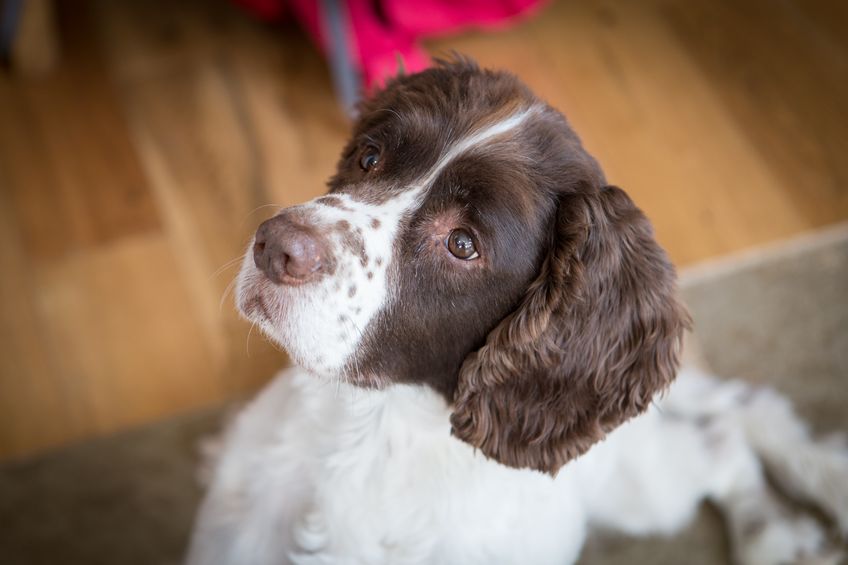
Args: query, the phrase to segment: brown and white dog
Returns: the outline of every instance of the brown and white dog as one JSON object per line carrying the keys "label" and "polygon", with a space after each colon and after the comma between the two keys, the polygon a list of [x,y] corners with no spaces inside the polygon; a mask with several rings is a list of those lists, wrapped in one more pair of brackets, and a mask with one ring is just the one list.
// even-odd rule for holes
{"label": "brown and white dog", "polygon": [[762,468],[768,465],[780,485],[820,506],[845,531],[848,527],[848,453],[812,440],[782,397],[685,368],[667,393],[659,398],[678,373],[678,352],[688,316],[676,297],[675,271],[654,239],[650,223],[622,190],[610,185],[560,113],[543,103],[511,74],[486,71],[463,59],[395,80],[363,105],[326,196],[286,210],[259,226],[238,278],[238,308],[290,354],[297,366],[284,372],[234,421],[195,529],[189,560],[193,564],[568,563],[577,559],[588,527],[596,525],[638,535],[683,528],[703,499],[715,500],[728,519],[735,559],[744,563],[778,563],[829,556],[822,527],[809,517],[789,514],[769,491]]}

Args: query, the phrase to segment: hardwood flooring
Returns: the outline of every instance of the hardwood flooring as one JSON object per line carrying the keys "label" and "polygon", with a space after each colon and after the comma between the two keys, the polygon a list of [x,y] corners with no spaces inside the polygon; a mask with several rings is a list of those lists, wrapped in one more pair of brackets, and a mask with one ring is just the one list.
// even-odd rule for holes
{"label": "hardwood flooring", "polygon": [[[0,456],[14,457],[250,393],[275,372],[285,359],[234,314],[227,288],[252,229],[276,209],[320,194],[347,133],[347,122],[337,107],[325,65],[303,35],[293,25],[259,25],[226,1],[93,0],[59,3],[62,63],[48,75],[27,77],[0,73]],[[626,188],[653,220],[659,238],[680,266],[848,219],[848,8],[834,0],[689,0],[555,2],[535,18],[498,34],[469,33],[427,43],[432,53],[460,50],[488,66],[512,69],[550,103],[564,111],[614,183]]]}

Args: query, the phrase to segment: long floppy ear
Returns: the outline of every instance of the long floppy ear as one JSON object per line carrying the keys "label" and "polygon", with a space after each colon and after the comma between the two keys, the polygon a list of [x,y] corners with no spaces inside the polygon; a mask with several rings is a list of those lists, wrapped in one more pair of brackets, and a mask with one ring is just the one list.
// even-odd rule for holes
{"label": "long floppy ear", "polygon": [[565,463],[583,453],[615,427],[648,408],[654,394],[666,387],[675,376],[683,331],[689,324],[688,315],[677,299],[675,272],[664,251],[655,242],[650,223],[624,192],[613,186],[560,196],[548,254],[518,309],[506,317],[489,335],[484,346],[467,358],[460,372],[451,420],[454,435],[505,465],[555,474]]}

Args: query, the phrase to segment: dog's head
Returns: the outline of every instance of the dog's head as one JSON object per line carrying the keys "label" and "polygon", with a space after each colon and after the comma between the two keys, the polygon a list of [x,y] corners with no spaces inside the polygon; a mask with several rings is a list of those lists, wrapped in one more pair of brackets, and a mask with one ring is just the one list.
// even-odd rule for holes
{"label": "dog's head", "polygon": [[599,167],[560,114],[543,103],[512,75],[481,70],[465,60],[397,79],[364,104],[326,196],[284,211],[261,225],[239,275],[238,306],[308,371],[370,388],[398,382],[431,386],[451,403],[453,433],[502,464],[554,472],[621,423],[644,410],[673,377],[687,314],[677,301],[674,269],[654,239],[648,220],[621,189],[607,185]]}

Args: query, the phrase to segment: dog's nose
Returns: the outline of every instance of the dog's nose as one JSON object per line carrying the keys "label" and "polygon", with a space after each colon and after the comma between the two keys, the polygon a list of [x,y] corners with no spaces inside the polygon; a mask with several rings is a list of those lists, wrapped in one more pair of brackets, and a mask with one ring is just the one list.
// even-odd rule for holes
{"label": "dog's nose", "polygon": [[297,284],[321,272],[328,264],[325,246],[312,230],[295,222],[284,213],[262,223],[256,232],[253,251],[255,265],[275,284]]}

